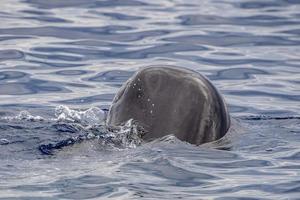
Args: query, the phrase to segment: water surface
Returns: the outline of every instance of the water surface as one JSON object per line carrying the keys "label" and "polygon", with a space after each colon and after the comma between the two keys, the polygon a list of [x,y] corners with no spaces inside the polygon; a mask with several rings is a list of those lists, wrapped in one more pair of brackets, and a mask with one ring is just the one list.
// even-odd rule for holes
{"label": "water surface", "polygon": [[[201,1],[165,0],[144,1],[140,0],[50,0],[1,0],[0,45],[0,199],[180,199],[299,199],[300,193],[300,16],[300,2],[296,0],[270,0],[266,1],[244,0],[205,0]],[[103,126],[103,110],[108,109],[114,95],[123,83],[138,69],[149,65],[174,65],[195,70],[207,76],[224,96],[235,122],[226,138],[218,142],[197,147],[180,141],[170,135],[145,145],[139,138],[138,132],[129,125],[121,128],[118,132],[111,132]]]}

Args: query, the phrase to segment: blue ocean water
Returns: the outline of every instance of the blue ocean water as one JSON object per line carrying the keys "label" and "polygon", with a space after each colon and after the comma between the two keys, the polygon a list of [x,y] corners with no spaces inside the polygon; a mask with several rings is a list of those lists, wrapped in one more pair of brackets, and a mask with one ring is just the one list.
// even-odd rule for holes
{"label": "blue ocean water", "polygon": [[[0,25],[0,199],[181,199],[300,199],[300,4],[300,0],[188,0],[49,0],[1,0]],[[138,132],[131,123],[114,132],[105,128],[104,123],[105,114],[117,90],[138,68],[150,65],[174,65],[195,70],[207,76],[220,91],[228,104],[234,122],[227,137],[213,143],[196,146],[179,141],[171,135],[146,144],[139,137]]]}

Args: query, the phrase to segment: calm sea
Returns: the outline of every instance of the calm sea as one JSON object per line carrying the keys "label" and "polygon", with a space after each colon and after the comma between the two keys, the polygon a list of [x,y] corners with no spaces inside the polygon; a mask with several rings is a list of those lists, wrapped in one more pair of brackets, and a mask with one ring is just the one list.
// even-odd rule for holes
{"label": "calm sea", "polygon": [[[105,199],[196,199],[239,200],[262,199],[300,199],[300,0],[151,0],[1,0],[0,23],[0,200]],[[207,76],[224,96],[234,122],[227,137],[215,143],[195,146],[179,141],[171,135],[149,143],[143,143],[132,125],[128,124],[115,133],[105,129],[103,118],[115,94],[123,83],[138,69],[150,65],[174,65],[195,70]]]}

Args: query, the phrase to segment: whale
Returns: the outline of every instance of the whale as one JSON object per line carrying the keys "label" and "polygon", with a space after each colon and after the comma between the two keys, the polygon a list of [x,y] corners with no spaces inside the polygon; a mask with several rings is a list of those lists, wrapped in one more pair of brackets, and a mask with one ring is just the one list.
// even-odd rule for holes
{"label": "whale", "polygon": [[133,76],[124,83],[114,97],[107,115],[106,124],[111,127],[123,125],[129,120],[133,120],[137,124],[143,129],[142,139],[147,142],[169,135],[173,135],[180,140],[196,145],[211,142],[222,138],[226,133],[230,126],[230,116],[225,102],[219,91],[216,88],[205,76],[196,71],[182,67],[163,65],[161,66],[150,66],[144,67],[135,72]]}

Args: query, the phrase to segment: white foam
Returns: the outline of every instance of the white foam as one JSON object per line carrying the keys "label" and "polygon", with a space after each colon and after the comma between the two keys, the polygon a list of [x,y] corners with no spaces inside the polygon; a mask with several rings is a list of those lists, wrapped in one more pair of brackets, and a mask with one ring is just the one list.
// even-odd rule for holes
{"label": "white foam", "polygon": [[34,121],[42,121],[45,119],[42,117],[37,115],[37,116],[32,115],[32,114],[25,110],[23,111],[22,111],[16,116],[12,117],[8,116],[10,117],[3,117],[3,119],[8,120],[19,120]]}
{"label": "white foam", "polygon": [[56,115],[58,121],[78,122],[79,123],[91,125],[100,124],[104,124],[106,116],[105,112],[99,108],[95,107],[92,107],[84,111],[79,111],[68,108],[70,107],[60,105],[55,108],[55,117]]}

